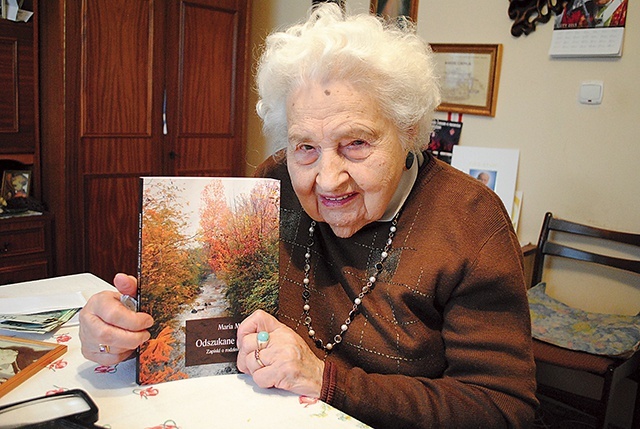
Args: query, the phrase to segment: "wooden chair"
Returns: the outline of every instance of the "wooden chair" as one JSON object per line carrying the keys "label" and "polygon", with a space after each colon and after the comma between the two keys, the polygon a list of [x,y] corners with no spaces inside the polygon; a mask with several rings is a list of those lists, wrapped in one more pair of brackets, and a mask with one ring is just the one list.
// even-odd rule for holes
{"label": "wooden chair", "polygon": [[[537,365],[542,363],[556,367],[568,368],[576,371],[590,373],[602,379],[603,383],[598,400],[559,389],[557,386],[551,386],[538,383],[538,393],[541,398],[548,397],[596,418],[598,428],[606,428],[610,419],[610,398],[618,381],[628,377],[638,383],[633,418],[632,428],[640,428],[640,349],[627,359],[621,359],[572,350],[534,339],[534,354]],[[555,218],[551,213],[546,213],[537,246],[533,267],[532,287],[542,281],[546,261],[554,256],[582,261],[640,274],[640,260],[626,259],[575,249],[551,240],[550,236],[553,231],[562,232],[564,237],[570,237],[565,234],[576,234],[583,237],[591,237],[601,241],[636,246],[640,255],[640,234],[635,234],[606,230]],[[636,284],[640,286],[640,275]]]}

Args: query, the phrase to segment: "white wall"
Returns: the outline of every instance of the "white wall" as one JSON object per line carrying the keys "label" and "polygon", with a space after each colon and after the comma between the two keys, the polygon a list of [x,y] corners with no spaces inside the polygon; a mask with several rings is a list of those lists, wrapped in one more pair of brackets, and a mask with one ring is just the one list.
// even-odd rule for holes
{"label": "white wall", "polygon": [[[548,55],[552,32],[552,23],[542,24],[530,35],[517,38],[510,35],[511,20],[507,16],[508,3],[501,0],[487,0],[482,2],[421,0],[419,9],[418,30],[429,42],[471,43],[503,43],[504,49],[496,118],[465,115],[461,145],[519,148],[521,152],[518,187],[524,191],[524,203],[519,235],[523,239],[535,242],[544,211],[551,210],[557,215],[607,227],[640,231],[640,171],[637,165],[640,159],[640,86],[636,83],[640,69],[640,1],[630,0],[629,5],[623,57],[619,59],[551,59]],[[592,79],[604,81],[604,97],[601,106],[588,106],[577,103],[577,95],[580,82]]]}
{"label": "white wall", "polygon": [[[471,2],[467,0],[419,0],[417,32],[431,43],[478,43],[503,44],[503,56],[496,115],[492,118],[465,114],[463,118],[464,125],[460,145],[521,149],[517,189],[524,191],[523,205],[518,233],[521,242],[536,242],[544,212],[551,211],[558,216],[608,228],[640,232],[640,226],[640,62],[640,0],[629,0],[623,57],[615,59],[551,59],[548,54],[553,28],[552,22],[540,25],[529,36],[513,37],[510,32],[512,22],[507,13],[509,2],[502,0]],[[257,47],[271,29],[303,19],[311,2],[302,0],[253,0],[253,40]],[[247,160],[250,165],[257,165],[266,155],[259,121],[252,109],[249,121],[249,144]],[[604,96],[601,106],[589,106],[578,103],[577,98],[580,83],[586,80],[603,80]],[[623,287],[615,309],[626,312],[640,312],[639,287]],[[577,300],[584,308],[597,310],[598,292],[590,291]],[[350,11],[368,12],[369,0],[346,0]],[[446,118],[446,114],[439,112],[437,117]],[[255,105],[254,95],[250,104]]]}

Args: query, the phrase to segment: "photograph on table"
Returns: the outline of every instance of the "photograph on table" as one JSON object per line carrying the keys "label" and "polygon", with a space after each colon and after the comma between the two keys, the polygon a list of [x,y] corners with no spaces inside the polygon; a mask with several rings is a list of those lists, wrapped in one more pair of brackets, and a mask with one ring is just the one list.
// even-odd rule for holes
{"label": "photograph on table", "polygon": [[29,378],[47,365],[66,352],[68,346],[55,343],[50,343],[5,336],[0,336],[0,397],[4,395]]}

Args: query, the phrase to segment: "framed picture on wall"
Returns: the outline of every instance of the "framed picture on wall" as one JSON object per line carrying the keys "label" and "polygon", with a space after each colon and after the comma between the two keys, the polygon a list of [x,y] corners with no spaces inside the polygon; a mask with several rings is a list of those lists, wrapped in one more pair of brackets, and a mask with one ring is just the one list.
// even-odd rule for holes
{"label": "framed picture on wall", "polygon": [[13,198],[29,197],[31,181],[31,170],[5,170],[3,173],[1,190],[0,191],[0,196],[6,200],[9,200]]}
{"label": "framed picture on wall", "polygon": [[495,116],[502,54],[502,44],[431,44],[436,63],[436,72],[441,78],[442,101],[437,110],[441,111],[489,116]]}
{"label": "framed picture on wall", "polygon": [[371,0],[370,7],[370,12],[379,16],[392,19],[404,16],[408,18],[413,22],[417,22],[418,0]]}
{"label": "framed picture on wall", "polygon": [[322,3],[335,3],[339,5],[344,11],[345,7],[345,1],[347,0],[312,0],[312,6],[315,6]]}

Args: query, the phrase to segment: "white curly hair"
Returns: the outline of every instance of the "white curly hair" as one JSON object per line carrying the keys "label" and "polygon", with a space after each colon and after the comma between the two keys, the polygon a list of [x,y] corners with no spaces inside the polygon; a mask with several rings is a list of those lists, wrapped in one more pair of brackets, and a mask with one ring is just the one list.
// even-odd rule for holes
{"label": "white curly hair", "polygon": [[348,82],[359,90],[368,92],[379,103],[383,113],[397,126],[404,149],[418,152],[428,144],[433,112],[440,102],[440,93],[431,50],[428,44],[416,35],[414,26],[409,22],[387,21],[370,14],[347,15],[336,3],[322,3],[311,9],[307,21],[269,35],[257,67],[256,80],[259,97],[256,109],[263,122],[263,131],[273,151],[287,146],[287,98],[294,90],[311,81],[318,82],[341,80]]}

